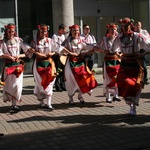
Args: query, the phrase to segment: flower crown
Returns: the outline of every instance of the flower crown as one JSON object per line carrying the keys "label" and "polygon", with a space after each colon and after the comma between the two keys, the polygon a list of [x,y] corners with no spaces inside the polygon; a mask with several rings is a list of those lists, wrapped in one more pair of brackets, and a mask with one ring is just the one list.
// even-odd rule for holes
{"label": "flower crown", "polygon": [[80,26],[78,25],[73,25],[68,27],[70,28],[68,29],[80,28]]}
{"label": "flower crown", "polygon": [[50,29],[49,25],[39,25],[36,27],[40,30],[42,30],[47,31],[45,30],[49,31],[49,27]]}
{"label": "flower crown", "polygon": [[125,19],[121,19],[120,18],[119,23],[127,24],[131,25],[130,24],[134,22],[134,20],[129,18],[123,18]]}
{"label": "flower crown", "polygon": [[5,29],[12,29],[16,28],[16,26],[12,24],[7,24],[9,25],[4,25]]}
{"label": "flower crown", "polygon": [[110,29],[117,29],[118,27],[118,25],[114,24],[107,24],[107,28]]}

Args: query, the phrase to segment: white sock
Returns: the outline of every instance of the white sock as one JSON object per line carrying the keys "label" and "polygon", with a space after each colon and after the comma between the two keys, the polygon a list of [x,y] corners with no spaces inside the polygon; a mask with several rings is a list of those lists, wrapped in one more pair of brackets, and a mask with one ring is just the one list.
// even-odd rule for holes
{"label": "white sock", "polygon": [[107,93],[107,97],[108,101],[111,101],[111,93]]}
{"label": "white sock", "polygon": [[131,110],[136,111],[136,105],[132,103],[130,106]]}
{"label": "white sock", "polygon": [[50,107],[52,107],[51,102],[51,96],[47,96],[47,105]]}
{"label": "white sock", "polygon": [[69,102],[73,102],[73,96],[69,96]]}
{"label": "white sock", "polygon": [[119,98],[118,93],[118,89],[117,87],[114,91],[114,97]]}
{"label": "white sock", "polygon": [[12,100],[12,106],[15,106],[16,104],[16,100]]}
{"label": "white sock", "polygon": [[81,98],[82,96],[81,90],[80,92],[79,90],[78,98]]}

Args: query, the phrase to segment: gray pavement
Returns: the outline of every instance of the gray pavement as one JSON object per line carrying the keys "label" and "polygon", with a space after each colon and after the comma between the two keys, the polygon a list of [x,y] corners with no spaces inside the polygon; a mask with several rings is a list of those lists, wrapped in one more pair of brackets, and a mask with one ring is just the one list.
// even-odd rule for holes
{"label": "gray pavement", "polygon": [[105,98],[102,93],[102,74],[96,74],[95,76],[98,82],[98,87],[94,89],[92,95],[84,94],[85,104],[80,104],[76,94],[74,98],[76,105],[72,106],[68,105],[68,97],[66,91],[60,92],[56,92],[54,87],[54,91],[52,99],[52,104],[55,110],[51,111],[46,110],[39,107],[38,102],[33,94],[34,82],[32,75],[24,75],[24,82],[22,98],[22,102],[17,105],[20,105],[21,111],[13,114],[9,113],[9,110],[11,103],[3,103],[2,97],[0,103],[0,133],[4,133],[4,137],[0,137],[0,150],[46,150],[55,150],[59,149],[64,150],[74,150],[78,149],[89,150],[95,149],[100,150],[150,150],[150,92],[150,85],[146,85],[142,92],[140,104],[137,108],[137,117],[129,117],[127,114],[129,110],[129,106],[125,104],[123,100],[120,102],[106,103]]}

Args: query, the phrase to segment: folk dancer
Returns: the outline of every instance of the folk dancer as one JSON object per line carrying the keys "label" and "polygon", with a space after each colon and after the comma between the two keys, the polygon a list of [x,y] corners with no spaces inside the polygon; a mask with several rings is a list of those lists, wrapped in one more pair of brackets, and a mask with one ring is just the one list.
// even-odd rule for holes
{"label": "folk dancer", "polygon": [[[133,24],[133,20],[129,18],[123,18],[125,19],[120,19],[119,21],[121,25],[122,33],[115,39],[114,44],[114,51],[118,50],[119,48],[122,53],[121,62],[120,67],[117,78],[117,80],[119,95],[123,97],[127,104],[129,104],[130,108],[129,115],[134,116],[136,115],[136,108],[139,104],[139,100],[141,93],[143,87],[144,89],[144,71],[142,62],[141,57],[146,54],[149,53],[150,47],[150,39],[145,36],[133,31],[134,26]],[[140,53],[140,49],[143,49],[148,51],[142,54]]]}
{"label": "folk dancer", "polygon": [[[56,67],[56,71],[57,70],[61,69],[61,73],[60,71],[59,75],[56,76],[55,85],[56,91],[60,92],[65,91],[66,91],[64,77],[64,65],[61,61],[61,56],[58,54],[54,55],[53,54],[53,59],[55,63]],[[52,38],[57,44],[61,45],[65,39],[65,36],[67,28],[64,24],[60,24],[59,27],[58,32],[54,34],[53,34]]]}
{"label": "folk dancer", "polygon": [[[72,53],[68,51],[63,47],[58,44],[50,38],[48,36],[49,26],[45,24],[40,24],[42,25],[38,25],[38,27],[37,38],[32,40],[31,45],[33,49],[29,51],[33,53],[37,56],[36,57],[33,66],[33,72],[35,83],[34,93],[37,97],[37,98],[40,102],[40,106],[48,108],[49,110],[53,110],[55,108],[53,108],[51,103],[53,91],[53,86],[55,82],[56,77],[58,73],[56,70],[55,64],[52,58],[53,54],[54,56],[56,52],[57,53],[59,54],[64,52],[63,51],[70,53],[68,54],[72,54]],[[48,100],[47,101],[47,103],[45,106],[44,99]]]}
{"label": "folk dancer", "polygon": [[[150,36],[147,30],[142,29],[142,24],[139,20],[135,25],[135,32],[137,32],[144,35],[145,36],[149,38],[150,38]],[[144,84],[149,84],[147,74],[148,76],[147,68],[146,59],[147,58],[143,56],[142,58],[143,62],[144,72]],[[143,53],[146,51],[143,49],[141,49],[140,52]]]}
{"label": "folk dancer", "polygon": [[[5,30],[4,39],[0,41],[0,58],[4,58],[5,60],[5,65],[2,74],[2,81],[5,83],[3,89],[3,100],[4,102],[11,101],[12,103],[11,110],[9,111],[16,112],[20,110],[18,106],[17,107],[17,102],[20,102],[21,100],[22,91],[23,83],[23,79],[24,65],[25,65],[23,60],[20,59],[23,58],[27,56],[32,57],[27,54],[29,54],[28,50],[30,49],[30,46],[26,45],[21,38],[17,37],[16,28],[16,27],[13,23],[9,23],[9,24],[5,26]],[[24,53],[21,53],[21,50],[22,48]]]}
{"label": "folk dancer", "polygon": [[[111,103],[113,101],[120,101],[118,94],[117,77],[118,72],[120,67],[120,61],[121,61],[119,57],[117,56],[121,56],[117,48],[114,52],[113,45],[113,43],[118,34],[117,31],[117,27],[118,27],[115,23],[111,23],[107,25],[107,29],[106,36],[103,37],[99,45],[100,49],[104,50],[105,56],[104,55],[103,72],[103,77],[104,79],[103,84],[103,88],[104,94],[106,91],[106,97],[107,95],[106,102]],[[110,96],[113,95],[113,98]]]}
{"label": "folk dancer", "polygon": [[73,25],[69,27],[70,29],[70,34],[64,43],[64,47],[71,51],[72,52],[77,54],[77,56],[72,55],[68,56],[67,61],[65,67],[65,80],[66,88],[68,93],[69,99],[69,104],[74,104],[73,96],[74,96],[77,91],[78,93],[78,99],[82,105],[83,104],[84,104],[83,94],[87,92],[90,96],[91,94],[91,90],[97,87],[97,82],[94,76],[92,70],[91,72],[87,66],[86,67],[86,62],[83,54],[85,54],[91,50],[94,52],[93,49],[98,49],[98,48],[92,45],[87,45],[84,41],[83,37],[80,36],[80,27],[77,25]]}

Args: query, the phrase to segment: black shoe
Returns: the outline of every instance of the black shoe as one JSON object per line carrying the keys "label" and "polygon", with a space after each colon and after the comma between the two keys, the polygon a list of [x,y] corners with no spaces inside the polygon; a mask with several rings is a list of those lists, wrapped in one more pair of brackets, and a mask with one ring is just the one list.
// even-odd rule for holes
{"label": "black shoe", "polygon": [[74,101],[73,100],[69,100],[69,105],[75,105]]}
{"label": "black shoe", "polygon": [[54,109],[52,106],[47,105],[47,108],[51,111],[55,110]]}
{"label": "black shoe", "polygon": [[0,133],[0,137],[4,136],[4,134],[2,133]]}
{"label": "black shoe", "polygon": [[21,110],[19,108],[17,105],[13,105],[15,106],[11,106],[10,113],[15,113]]}
{"label": "black shoe", "polygon": [[80,104],[85,104],[85,101],[80,101]]}
{"label": "black shoe", "polygon": [[113,97],[113,101],[117,101],[120,102],[121,100],[119,98]]}
{"label": "black shoe", "polygon": [[57,93],[58,92],[62,92],[62,89],[60,88],[56,88]]}
{"label": "black shoe", "polygon": [[85,104],[85,102],[83,98],[84,97],[78,97],[78,99],[80,102],[80,104]]}
{"label": "black shoe", "polygon": [[143,83],[146,85],[150,84],[147,80],[146,82]]}
{"label": "black shoe", "polygon": [[112,101],[110,99],[109,101],[107,97],[106,99],[107,104],[108,103],[112,103]]}
{"label": "black shoe", "polygon": [[60,88],[64,91],[66,91],[66,88]]}
{"label": "black shoe", "polygon": [[144,82],[145,85],[149,84],[148,79],[145,79]]}

